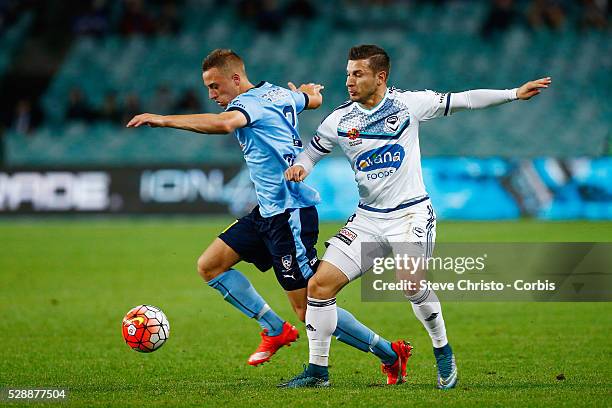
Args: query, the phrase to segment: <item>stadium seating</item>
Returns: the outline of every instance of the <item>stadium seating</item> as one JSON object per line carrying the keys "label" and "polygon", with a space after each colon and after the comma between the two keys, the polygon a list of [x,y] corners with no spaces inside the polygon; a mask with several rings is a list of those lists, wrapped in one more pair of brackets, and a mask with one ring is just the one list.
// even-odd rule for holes
{"label": "stadium seating", "polygon": [[[181,34],[173,37],[108,37],[100,39],[82,38],[75,41],[68,56],[42,99],[47,123],[31,138],[9,133],[6,145],[8,165],[42,164],[141,163],[201,163],[218,160],[237,161],[241,159],[239,149],[230,147],[232,138],[191,137],[181,132],[162,129],[145,132],[125,131],[122,124],[64,124],[68,91],[74,86],[80,86],[94,106],[99,106],[106,92],[114,89],[121,96],[136,92],[146,109],[158,86],[166,84],[176,93],[189,88],[197,89],[205,110],[216,111],[201,85],[200,68],[202,57],[214,47],[234,48],[245,59],[252,81],[266,80],[277,83],[315,81],[325,84],[325,103],[321,111],[301,114],[301,134],[308,139],[324,115],[346,98],[344,67],[348,48],[358,43],[376,43],[386,48],[392,56],[391,83],[401,88],[460,91],[466,89],[515,87],[528,80],[550,75],[554,85],[534,102],[513,104],[484,111],[457,114],[453,119],[437,120],[423,126],[420,145],[425,156],[451,155],[536,157],[542,155],[562,157],[605,155],[612,109],[608,102],[612,81],[610,74],[612,40],[606,32],[579,32],[569,29],[559,32],[535,31],[516,26],[496,40],[485,40],[478,35],[486,8],[484,3],[449,2],[447,6],[391,6],[397,9],[382,9],[378,6],[337,11],[329,1],[320,11],[320,18],[307,22],[290,20],[279,35],[260,33],[240,20],[229,7],[219,9],[215,1],[186,1]],[[369,28],[356,23],[365,12],[373,18]],[[206,18],[214,4],[215,19]]]}
{"label": "stadium seating", "polygon": [[7,28],[5,32],[0,33],[0,77],[4,74],[10,63],[11,59],[27,33],[33,21],[33,15],[30,11],[22,15],[16,22]]}

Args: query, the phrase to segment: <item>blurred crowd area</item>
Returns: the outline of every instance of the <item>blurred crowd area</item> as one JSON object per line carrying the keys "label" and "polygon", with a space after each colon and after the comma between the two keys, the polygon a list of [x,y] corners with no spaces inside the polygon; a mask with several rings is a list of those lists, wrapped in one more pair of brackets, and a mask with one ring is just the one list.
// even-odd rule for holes
{"label": "blurred crowd area", "polygon": [[[71,32],[78,37],[86,36],[101,37],[113,35],[128,36],[171,36],[181,32],[181,9],[184,5],[185,0],[126,0],[120,1],[98,0],[86,0],[70,4],[71,22]],[[612,8],[609,0],[493,0],[481,23],[480,34],[485,38],[491,38],[501,34],[512,26],[521,25],[534,30],[608,30]],[[66,105],[64,121],[107,122],[126,122],[132,116],[145,110],[162,114],[202,112],[201,91],[194,88],[175,93],[169,84],[159,84],[153,98],[143,104],[140,95],[132,93],[124,94],[119,88],[107,91],[102,102],[96,105],[91,103],[87,94],[76,81],[66,96],[66,101],[57,101]],[[228,0],[216,2],[215,7],[232,9],[241,21],[264,33],[280,33],[285,25],[293,20],[309,21],[316,18],[323,12],[313,0],[291,0],[287,1],[271,0]],[[357,9],[367,7],[389,8],[402,7],[422,7],[433,4],[437,7],[445,7],[456,0],[345,0],[338,3],[337,18],[350,20],[342,24],[358,23],[351,20],[350,15],[342,15],[342,9]],[[27,134],[44,121],[44,112],[35,100],[20,99],[15,105],[14,113],[6,125],[20,133]],[[34,1],[0,0],[0,34],[19,20],[19,16],[34,6]],[[363,24],[368,24],[368,18],[361,16]]]}
{"label": "blurred crowd area", "polygon": [[[444,59],[456,40],[457,52],[451,56],[454,72],[470,79],[461,84],[491,87],[513,79],[514,64],[530,54],[546,55],[545,47],[556,46],[553,62],[562,62],[564,74],[572,79],[571,89],[578,89],[588,78],[571,78],[570,64],[580,65],[573,76],[595,72],[599,87],[592,105],[609,98],[609,72],[601,74],[601,67],[610,69],[610,13],[612,9],[609,0],[498,0],[481,2],[465,0],[334,0],[323,2],[308,0],[92,0],[39,3],[35,1],[0,0],[0,81],[11,68],[13,61],[28,58],[21,55],[31,36],[60,31],[65,34],[56,44],[66,50],[39,91],[10,95],[11,103],[1,116],[4,130],[19,145],[18,137],[27,141],[41,135],[110,134],[109,127],[120,127],[134,115],[145,111],[163,114],[176,114],[218,111],[210,102],[199,78],[199,60],[215,47],[235,47],[245,58],[249,72],[256,72],[254,80],[296,80],[312,78],[333,81],[334,87],[325,86],[332,104],[336,104],[346,97],[342,82],[323,64],[303,66],[337,53],[343,61],[349,42],[377,42],[399,55],[422,57],[426,48],[439,46]],[[610,133],[603,127],[610,116],[609,107],[590,114],[585,108],[579,114],[581,123],[594,122],[599,133]],[[440,60],[426,54],[416,68],[438,72]],[[534,57],[525,63],[528,75],[550,74],[545,63],[539,68]],[[585,49],[584,59],[600,56],[600,61],[572,61],[573,52]],[[479,124],[467,122],[457,132],[472,132]],[[275,45],[291,49],[271,52],[272,59],[264,54]],[[492,59],[502,57],[507,64],[497,76],[494,71],[502,61]],[[472,67],[461,59],[472,54],[477,60]],[[306,122],[306,131],[312,132],[319,118]],[[596,152],[609,151],[598,137]],[[566,103],[557,116],[561,117],[573,108]],[[400,68],[400,77],[412,74],[407,68]],[[53,13],[63,14],[60,21],[48,18]],[[351,36],[360,29],[373,35]],[[64,131],[73,124],[79,124],[79,130]],[[450,80],[440,82],[440,86],[455,85]],[[419,80],[414,89],[423,89]],[[282,69],[273,67],[278,62]]]}
{"label": "blurred crowd area", "polygon": [[[67,123],[72,122],[122,124],[126,123],[134,116],[145,111],[163,114],[181,113],[182,114],[199,113],[203,111],[198,92],[194,89],[188,89],[177,95],[168,85],[160,85],[153,96],[144,104],[137,93],[129,93],[120,96],[119,92],[114,90],[106,92],[101,103],[97,105],[91,103],[81,87],[75,86],[69,90],[67,98],[64,102],[65,110],[63,121]],[[41,124],[44,119],[43,111],[33,105],[29,99],[20,99],[16,105],[15,112],[11,125],[11,129],[20,134],[32,136],[37,125]]]}
{"label": "blurred crowd area", "polygon": [[[119,34],[124,36],[137,35],[172,35],[181,31],[181,10],[188,0],[94,0],[70,1],[64,2],[67,7],[61,11],[70,14],[70,27],[73,35],[100,36]],[[567,27],[578,30],[607,29],[612,8],[609,0],[492,0],[487,14],[483,20],[481,30],[484,36],[505,30],[514,24],[522,24],[534,29],[546,28],[553,29],[563,29]],[[266,32],[280,32],[285,24],[294,19],[311,20],[326,12],[326,8],[321,8],[320,2],[312,0],[215,0],[214,8],[232,8],[244,23],[251,24],[258,30]],[[463,2],[469,4],[473,0],[343,0],[333,2],[337,13],[342,14],[343,10],[368,7],[375,7],[391,9],[395,7],[420,7],[427,6],[444,7],[451,3]],[[35,0],[0,0],[0,33],[16,22],[21,14],[35,7]],[[361,16],[361,22],[367,24],[370,16]]]}

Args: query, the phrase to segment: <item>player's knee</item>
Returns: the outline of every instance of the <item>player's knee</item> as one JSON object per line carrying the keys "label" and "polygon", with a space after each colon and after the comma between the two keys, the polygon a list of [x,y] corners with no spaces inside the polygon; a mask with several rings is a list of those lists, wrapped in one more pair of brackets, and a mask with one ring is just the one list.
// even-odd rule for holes
{"label": "player's knee", "polygon": [[211,280],[223,272],[215,263],[211,258],[203,254],[198,258],[197,263],[197,269],[200,276],[207,282]]}
{"label": "player's knee", "polygon": [[308,285],[308,296],[313,298],[320,299],[327,299],[331,298],[335,295],[332,289],[323,284],[315,275],[314,277],[309,280]]}

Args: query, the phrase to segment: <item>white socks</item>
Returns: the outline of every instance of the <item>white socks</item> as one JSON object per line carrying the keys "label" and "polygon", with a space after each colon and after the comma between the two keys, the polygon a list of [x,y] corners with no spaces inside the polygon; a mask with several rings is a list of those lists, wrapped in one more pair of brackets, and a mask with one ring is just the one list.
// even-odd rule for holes
{"label": "white socks", "polygon": [[329,352],[332,335],[336,329],[337,323],[337,307],[335,298],[324,300],[308,297],[305,319],[307,333],[309,344],[309,363],[321,366],[328,366],[328,362]]}
{"label": "white socks", "polygon": [[[321,366],[328,366],[329,351],[332,335],[336,329],[338,316],[337,312],[336,299],[317,299],[308,297],[307,307],[305,319],[307,333],[309,344],[309,363]],[[425,290],[409,297],[416,317],[421,321],[431,338],[434,348],[441,348],[448,343],[445,326],[440,303],[435,293],[430,290]]]}
{"label": "white socks", "polygon": [[408,297],[411,302],[413,310],[416,316],[422,323],[430,335],[434,347],[439,348],[444,346],[448,343],[445,326],[440,303],[434,291],[426,289]]}

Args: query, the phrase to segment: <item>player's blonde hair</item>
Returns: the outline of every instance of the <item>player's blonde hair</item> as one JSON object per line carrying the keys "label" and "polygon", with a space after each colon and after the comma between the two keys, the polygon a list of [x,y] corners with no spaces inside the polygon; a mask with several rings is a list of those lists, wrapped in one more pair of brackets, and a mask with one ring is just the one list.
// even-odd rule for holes
{"label": "player's blonde hair", "polygon": [[217,68],[226,72],[232,71],[231,73],[239,72],[244,73],[245,69],[244,62],[240,56],[230,49],[215,49],[206,56],[202,64],[202,71],[205,72],[213,68]]}

